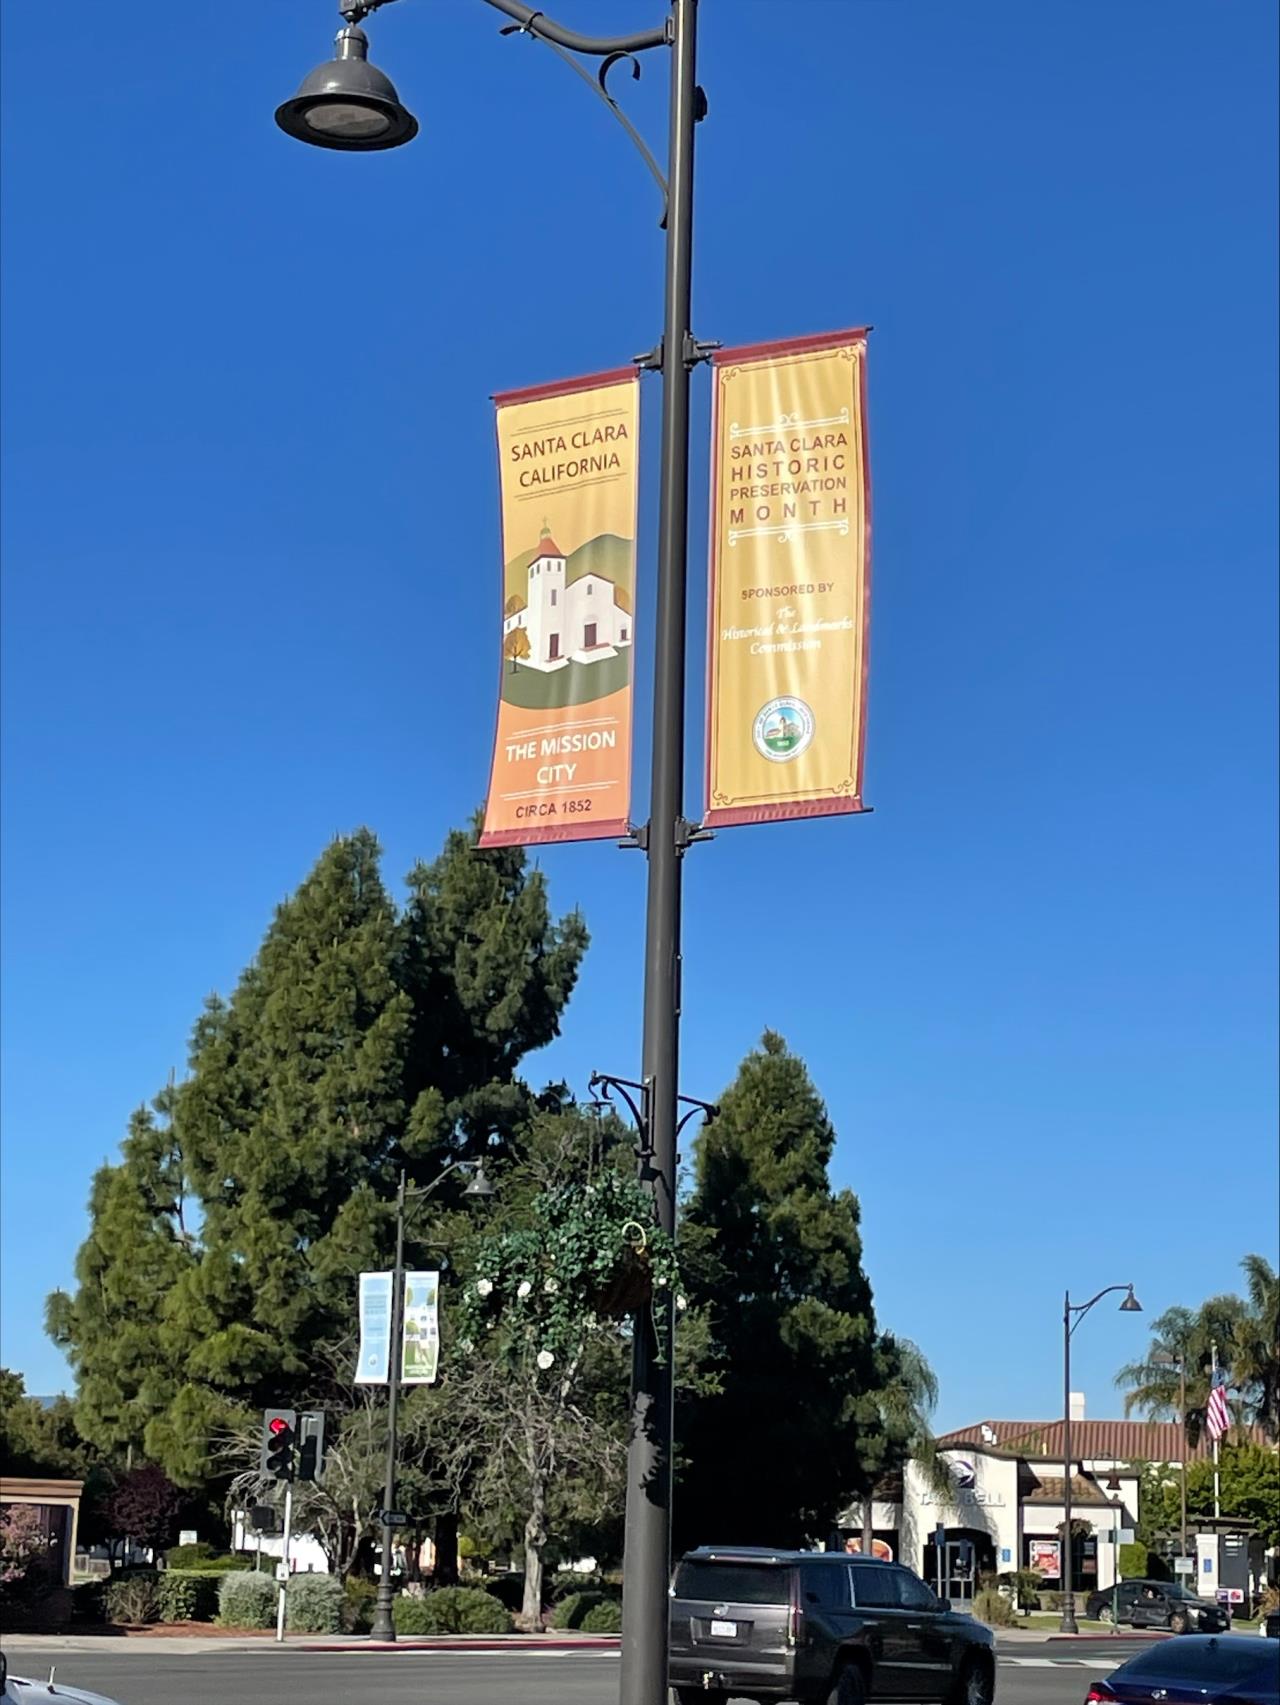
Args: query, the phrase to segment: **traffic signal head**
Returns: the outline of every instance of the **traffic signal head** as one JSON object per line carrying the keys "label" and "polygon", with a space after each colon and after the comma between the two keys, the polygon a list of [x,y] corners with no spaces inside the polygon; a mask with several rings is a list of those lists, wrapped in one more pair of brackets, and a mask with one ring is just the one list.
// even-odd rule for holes
{"label": "traffic signal head", "polygon": [[297,1480],[304,1482],[319,1480],[323,1468],[324,1450],[324,1412],[302,1412],[299,1418],[299,1438]]}
{"label": "traffic signal head", "polygon": [[269,1409],[264,1412],[260,1458],[260,1472],[278,1481],[291,1481],[294,1476],[294,1453],[297,1417],[293,1409]]}

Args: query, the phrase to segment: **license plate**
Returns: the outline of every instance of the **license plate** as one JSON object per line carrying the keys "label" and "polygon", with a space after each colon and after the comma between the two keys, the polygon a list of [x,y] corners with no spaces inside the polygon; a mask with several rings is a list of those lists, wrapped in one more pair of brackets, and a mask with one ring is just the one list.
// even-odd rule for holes
{"label": "license plate", "polygon": [[711,1620],[710,1625],[710,1634],[714,1637],[736,1638],[738,1631],[737,1622],[721,1620]]}

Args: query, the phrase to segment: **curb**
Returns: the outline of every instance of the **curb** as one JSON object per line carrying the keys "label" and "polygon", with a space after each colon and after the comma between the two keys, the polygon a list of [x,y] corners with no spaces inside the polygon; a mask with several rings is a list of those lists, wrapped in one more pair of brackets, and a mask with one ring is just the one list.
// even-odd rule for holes
{"label": "curb", "polygon": [[617,1637],[587,1637],[575,1639],[558,1639],[533,1636],[504,1636],[487,1639],[461,1636],[446,1636],[432,1639],[406,1639],[393,1642],[377,1642],[370,1640],[318,1644],[290,1643],[292,1650],[313,1653],[363,1653],[440,1652],[493,1653],[505,1651],[537,1651],[618,1650],[621,1642]]}
{"label": "curb", "polygon": [[1114,1629],[1106,1633],[1049,1634],[1044,1637],[1047,1642],[1064,1642],[1071,1643],[1081,1641],[1106,1642],[1117,1640],[1147,1642],[1163,1641],[1178,1637],[1164,1631],[1142,1630],[1131,1630],[1123,1631]]}

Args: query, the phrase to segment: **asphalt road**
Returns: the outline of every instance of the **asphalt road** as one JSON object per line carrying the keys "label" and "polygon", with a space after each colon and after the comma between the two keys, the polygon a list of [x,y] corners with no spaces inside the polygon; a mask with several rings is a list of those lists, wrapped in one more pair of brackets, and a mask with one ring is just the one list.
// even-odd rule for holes
{"label": "asphalt road", "polygon": [[[56,1680],[103,1692],[123,1705],[617,1705],[618,1659],[615,1653],[581,1652],[575,1654],[514,1652],[507,1654],[398,1653],[360,1655],[294,1652],[264,1647],[260,1651],[187,1653],[118,1641],[90,1651],[57,1652],[6,1641],[11,1672],[29,1679],[46,1680],[50,1661],[57,1662]],[[998,1705],[1081,1705],[1092,1681],[1137,1648],[1119,1638],[1113,1642],[1073,1646],[1066,1658],[1061,1644],[1027,1645],[1001,1650],[997,1692]]]}

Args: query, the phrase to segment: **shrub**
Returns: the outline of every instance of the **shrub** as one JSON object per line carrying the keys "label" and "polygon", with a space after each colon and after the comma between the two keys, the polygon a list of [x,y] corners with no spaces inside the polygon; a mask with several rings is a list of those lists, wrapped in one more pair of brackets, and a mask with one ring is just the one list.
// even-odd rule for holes
{"label": "shrub", "polygon": [[173,1546],[165,1553],[165,1564],[170,1569],[192,1569],[214,1557],[214,1548],[210,1542],[198,1542],[190,1544]]}
{"label": "shrub", "polygon": [[400,1594],[393,1604],[393,1619],[397,1632],[418,1635],[509,1633],[512,1628],[511,1615],[490,1593],[472,1588],[440,1588],[417,1598]]}
{"label": "shrub", "polygon": [[221,1574],[205,1570],[176,1570],[170,1569],[158,1577],[159,1619],[164,1622],[213,1621],[218,1611]]}
{"label": "shrub", "polygon": [[552,1602],[558,1602],[573,1593],[587,1591],[599,1591],[603,1585],[603,1577],[598,1573],[581,1573],[566,1569],[554,1571],[550,1578],[549,1597]]}
{"label": "shrub", "polygon": [[411,1596],[400,1594],[393,1600],[393,1624],[398,1635],[420,1636],[438,1633],[435,1616],[428,1606],[425,1596]]}
{"label": "shrub", "polygon": [[615,1634],[621,1632],[622,1620],[622,1606],[617,1600],[604,1599],[586,1613],[580,1625],[583,1632],[593,1634]]}
{"label": "shrub", "polygon": [[276,1614],[278,1593],[277,1584],[269,1574],[258,1572],[230,1572],[223,1576],[218,1591],[218,1622],[224,1626],[255,1629],[272,1627]]}
{"label": "shrub", "polygon": [[973,1601],[972,1614],[979,1620],[992,1627],[1007,1627],[1013,1625],[1016,1620],[1015,1611],[1009,1598],[999,1591],[988,1587],[983,1589],[976,1594]]}
{"label": "shrub", "polygon": [[335,1633],[341,1630],[344,1592],[342,1582],[332,1575],[315,1572],[304,1572],[292,1576],[288,1583],[286,1595],[286,1622],[289,1629],[304,1633]]}
{"label": "shrub", "polygon": [[1121,1579],[1141,1579],[1147,1577],[1148,1565],[1148,1550],[1145,1544],[1138,1542],[1121,1544],[1118,1549],[1118,1566]]}
{"label": "shrub", "polygon": [[135,1625],[156,1621],[159,1613],[158,1575],[149,1572],[139,1572],[110,1581],[104,1590],[104,1606],[109,1622],[126,1625]]}
{"label": "shrub", "polygon": [[510,1573],[485,1580],[484,1590],[499,1601],[508,1611],[514,1612],[520,1610],[523,1602],[524,1582],[523,1573]]}
{"label": "shrub", "polygon": [[1019,1609],[1033,1611],[1038,1609],[1043,1578],[1039,1570],[1022,1569],[997,1576],[997,1583]]}
{"label": "shrub", "polygon": [[378,1585],[367,1577],[351,1576],[343,1584],[342,1621],[344,1632],[367,1633],[371,1629]]}
{"label": "shrub", "polygon": [[586,1615],[606,1600],[605,1592],[598,1590],[586,1590],[569,1594],[556,1605],[551,1619],[553,1628],[563,1630],[580,1628]]}
{"label": "shrub", "polygon": [[105,1619],[105,1579],[94,1579],[75,1584],[72,1589],[72,1624],[101,1624]]}

